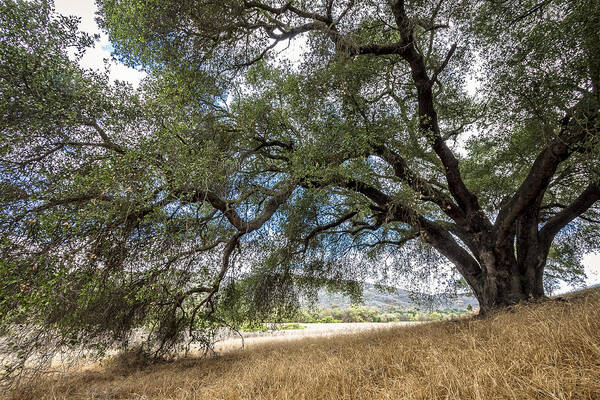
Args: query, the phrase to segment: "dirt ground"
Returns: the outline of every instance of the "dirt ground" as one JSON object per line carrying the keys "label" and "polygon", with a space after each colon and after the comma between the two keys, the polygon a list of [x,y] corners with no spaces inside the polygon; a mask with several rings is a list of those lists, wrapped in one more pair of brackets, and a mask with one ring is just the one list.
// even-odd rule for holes
{"label": "dirt ground", "polygon": [[265,332],[241,332],[242,337],[234,334],[218,342],[214,348],[218,352],[240,349],[244,346],[251,346],[258,343],[275,342],[289,342],[303,338],[324,337],[385,329],[395,328],[394,327],[414,325],[422,322],[398,322],[376,323],[365,322],[363,323],[320,323],[300,324],[304,329],[273,330]]}

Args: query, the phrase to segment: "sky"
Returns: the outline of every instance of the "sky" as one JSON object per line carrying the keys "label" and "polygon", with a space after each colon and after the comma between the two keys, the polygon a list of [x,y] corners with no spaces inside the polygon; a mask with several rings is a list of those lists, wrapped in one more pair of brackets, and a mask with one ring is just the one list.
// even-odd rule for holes
{"label": "sky", "polygon": [[[81,65],[86,68],[104,69],[104,59],[111,59],[111,52],[112,48],[106,34],[101,32],[95,21],[96,6],[93,0],[55,0],[55,7],[58,12],[65,15],[73,15],[81,17],[80,30],[93,34],[99,33],[101,36],[99,42],[97,42],[95,48],[88,50],[81,61]],[[140,80],[144,78],[145,73],[128,67],[113,59],[111,63],[111,69],[110,77],[114,80],[129,81],[135,88],[139,84]],[[591,253],[584,256],[583,261],[588,278],[586,284],[591,285],[600,284],[600,253]]]}
{"label": "sky", "polygon": [[[93,49],[89,49],[81,61],[83,67],[104,70],[104,59],[111,59],[111,54],[112,48],[106,34],[101,32],[95,21],[96,6],[93,0],[55,0],[55,7],[58,12],[64,15],[73,15],[81,17],[80,30],[92,34],[100,33],[101,37]],[[136,88],[145,75],[145,73],[128,67],[117,61],[113,61],[110,65],[110,76],[112,80],[128,81]]]}

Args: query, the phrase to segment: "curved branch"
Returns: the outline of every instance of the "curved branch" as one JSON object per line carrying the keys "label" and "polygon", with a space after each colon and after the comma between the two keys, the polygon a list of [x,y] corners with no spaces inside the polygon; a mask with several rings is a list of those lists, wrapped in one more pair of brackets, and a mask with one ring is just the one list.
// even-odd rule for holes
{"label": "curved branch", "polygon": [[[195,293],[207,293],[206,297],[197,305],[194,308],[191,314],[191,319],[193,322],[200,308],[208,304],[212,305],[212,299],[219,289],[222,281],[229,268],[230,260],[232,254],[238,244],[240,239],[244,234],[243,232],[238,232],[231,237],[227,242],[223,250],[223,255],[220,270],[211,287],[207,287],[201,286],[193,288],[182,294],[179,298],[180,305],[184,301],[186,297]],[[209,314],[214,313],[215,308],[211,307]],[[192,328],[192,324],[190,324],[190,332]]]}
{"label": "curved branch", "polygon": [[1,161],[17,165],[23,167],[30,163],[41,161],[55,153],[63,148],[64,144],[59,143],[54,147],[48,150],[37,156],[28,159],[16,161],[6,160],[1,160]]}

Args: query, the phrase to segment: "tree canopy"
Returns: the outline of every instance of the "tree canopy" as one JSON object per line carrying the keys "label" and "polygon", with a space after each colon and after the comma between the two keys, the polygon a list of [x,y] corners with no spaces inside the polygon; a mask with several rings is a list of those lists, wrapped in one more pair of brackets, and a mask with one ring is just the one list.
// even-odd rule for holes
{"label": "tree canopy", "polygon": [[[98,0],[99,20],[121,61],[149,72],[139,88],[109,80],[107,71],[84,70],[77,62],[95,38],[77,31],[77,18],[56,15],[50,1],[1,0],[0,5],[0,110],[2,114],[0,158],[0,272],[0,327],[18,356],[9,376],[36,354],[78,345],[99,350],[127,341],[137,327],[150,332],[146,343],[158,356],[189,340],[207,344],[215,327],[284,314],[297,307],[299,295],[325,286],[359,296],[357,283],[368,278],[391,284],[397,276],[421,277],[452,268],[447,279],[467,285],[478,299],[481,312],[541,297],[560,281],[582,282],[582,254],[600,249],[600,17],[598,0],[486,1],[430,0],[268,1]],[[286,60],[285,46],[294,50],[297,61]]]}

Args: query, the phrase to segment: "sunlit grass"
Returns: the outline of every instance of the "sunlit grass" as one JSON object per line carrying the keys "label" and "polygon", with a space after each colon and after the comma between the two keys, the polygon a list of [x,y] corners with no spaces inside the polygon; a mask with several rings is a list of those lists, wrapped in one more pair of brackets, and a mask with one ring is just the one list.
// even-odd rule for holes
{"label": "sunlit grass", "polygon": [[10,394],[12,399],[296,399],[576,399],[600,399],[600,289],[580,292],[561,301],[552,300],[539,304],[520,306],[485,319],[468,319],[441,322],[326,338],[303,339],[289,342],[265,343],[249,346],[245,350],[231,351],[213,359],[186,359],[141,369],[106,366],[40,381],[35,386]]}

